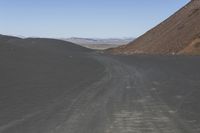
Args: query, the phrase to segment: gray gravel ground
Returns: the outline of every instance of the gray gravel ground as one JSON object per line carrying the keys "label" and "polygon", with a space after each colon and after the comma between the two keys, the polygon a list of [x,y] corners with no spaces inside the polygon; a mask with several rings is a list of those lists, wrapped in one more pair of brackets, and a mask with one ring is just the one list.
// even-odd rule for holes
{"label": "gray gravel ground", "polygon": [[0,60],[0,82],[0,132],[3,133],[200,133],[200,117],[199,113],[200,109],[200,63],[199,61],[200,57],[170,56],[114,56],[91,53],[87,54],[80,53],[42,54],[33,55],[28,53],[16,56],[1,53]]}

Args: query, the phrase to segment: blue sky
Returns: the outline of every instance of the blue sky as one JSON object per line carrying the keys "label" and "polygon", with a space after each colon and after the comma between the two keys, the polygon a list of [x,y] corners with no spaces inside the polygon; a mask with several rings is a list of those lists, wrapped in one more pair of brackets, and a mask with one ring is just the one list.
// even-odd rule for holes
{"label": "blue sky", "polygon": [[176,11],[191,0],[0,0],[0,34],[29,36],[62,38],[65,37],[92,37],[97,38],[128,37],[137,37],[158,24]]}

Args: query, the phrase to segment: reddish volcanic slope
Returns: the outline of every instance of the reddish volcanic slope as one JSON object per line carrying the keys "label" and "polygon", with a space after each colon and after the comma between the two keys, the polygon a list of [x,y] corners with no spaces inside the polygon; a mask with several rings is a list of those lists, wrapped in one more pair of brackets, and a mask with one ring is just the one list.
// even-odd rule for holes
{"label": "reddish volcanic slope", "polygon": [[200,0],[192,0],[192,1],[166,20],[137,39],[127,45],[112,49],[109,50],[112,52],[122,54],[139,54],[137,53],[146,54],[200,54]]}

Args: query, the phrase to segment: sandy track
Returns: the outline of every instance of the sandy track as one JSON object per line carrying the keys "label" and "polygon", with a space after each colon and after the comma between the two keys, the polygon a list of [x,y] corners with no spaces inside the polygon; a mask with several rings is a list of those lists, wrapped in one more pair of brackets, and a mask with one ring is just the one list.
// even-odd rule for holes
{"label": "sandy track", "polygon": [[164,102],[158,95],[152,94],[155,88],[149,89],[149,82],[151,82],[141,70],[136,67],[128,65],[117,59],[107,56],[101,56],[97,55],[93,57],[106,67],[104,76],[97,81],[86,86],[82,84],[77,85],[78,90],[74,88],[69,92],[60,97],[45,107],[29,117],[25,116],[21,119],[0,127],[0,132],[5,133],[194,133],[199,132],[195,129],[191,129],[189,125],[182,120],[179,115]]}

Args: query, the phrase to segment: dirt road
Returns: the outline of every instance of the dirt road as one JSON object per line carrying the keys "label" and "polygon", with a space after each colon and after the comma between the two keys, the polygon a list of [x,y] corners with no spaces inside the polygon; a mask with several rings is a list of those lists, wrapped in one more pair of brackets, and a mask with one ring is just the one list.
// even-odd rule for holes
{"label": "dirt road", "polygon": [[[126,57],[121,58],[102,55],[95,55],[93,58],[103,65],[106,69],[102,72],[103,76],[94,82],[86,83],[79,83],[73,88],[67,91],[63,91],[62,95],[55,99],[47,105],[39,109],[35,109],[32,113],[26,115],[18,119],[0,125],[0,132],[3,133],[198,133],[200,130],[198,123],[192,123],[181,117],[181,113],[177,110],[177,106],[173,106],[163,98],[158,87],[161,83],[161,81],[157,81],[152,78],[150,79],[152,73],[161,73],[159,69],[149,66],[142,67],[142,61],[138,62],[136,57],[135,64],[131,64],[121,60]],[[199,85],[199,81],[192,84]],[[177,86],[172,84],[170,86],[176,88]],[[181,94],[179,98],[183,97],[185,96]],[[167,78],[162,79],[167,81]],[[187,85],[186,80],[185,78],[185,84]]]}

